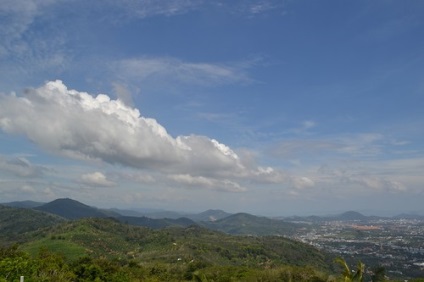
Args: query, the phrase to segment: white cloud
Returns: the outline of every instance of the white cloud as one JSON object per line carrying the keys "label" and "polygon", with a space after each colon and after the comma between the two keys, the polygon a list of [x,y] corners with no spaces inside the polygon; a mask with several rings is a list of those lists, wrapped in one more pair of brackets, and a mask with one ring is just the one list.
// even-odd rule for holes
{"label": "white cloud", "polygon": [[171,175],[167,177],[175,182],[183,185],[186,187],[200,187],[215,190],[229,192],[244,192],[248,189],[233,181],[225,179],[221,180],[208,178],[201,176],[192,176],[188,174],[181,174],[177,175]]}
{"label": "white cloud", "polygon": [[28,91],[24,97],[9,96],[3,95],[1,99],[0,127],[8,133],[22,133],[47,150],[76,158],[101,159],[107,162],[139,167],[146,166],[153,166],[164,162],[169,163],[177,160],[179,151],[185,146],[179,144],[167,134],[165,129],[153,119],[143,118],[137,109],[131,109],[118,100],[110,100],[108,96],[100,94],[95,98],[86,93],[67,89],[63,82],[57,81],[48,83],[42,87]]}
{"label": "white cloud", "polygon": [[[244,192],[250,187],[260,184],[269,185],[287,190],[294,188],[300,194],[305,193],[312,194],[327,189],[339,194],[348,191],[383,191],[397,192],[415,190],[419,189],[418,184],[423,182],[421,174],[423,163],[421,159],[411,160],[376,160],[384,144],[389,144],[381,134],[371,133],[316,140],[293,140],[281,144],[273,154],[281,156],[307,154],[308,159],[316,158],[315,170],[311,168],[311,163],[304,164],[287,171],[274,167],[256,165],[256,156],[252,151],[242,150],[238,153],[228,146],[205,136],[191,135],[174,137],[167,133],[166,129],[152,118],[143,117],[138,109],[130,107],[119,100],[112,100],[106,95],[100,94],[95,97],[87,93],[69,89],[60,81],[51,81],[38,88],[28,90],[22,95],[0,95],[0,129],[9,134],[22,134],[47,151],[63,156],[85,160],[98,160],[108,163],[134,168],[134,172],[109,173],[110,179],[100,172],[91,173],[82,175],[79,182],[90,186],[114,186],[118,182],[131,181],[141,183],[153,183],[155,187],[163,187],[169,184],[188,188],[232,192]],[[43,174],[43,167],[32,165],[26,158],[0,158],[0,169],[7,173],[19,176],[35,177]],[[366,156],[361,164],[346,161],[337,163],[325,157],[334,153],[348,160],[353,156]],[[325,159],[330,165],[317,168]],[[310,122],[305,126],[314,126]]]}
{"label": "white cloud", "polygon": [[[28,90],[23,96],[11,95],[0,95],[0,128],[7,133],[25,135],[33,142],[50,152],[64,156],[85,160],[99,160],[112,164],[116,164],[168,174],[182,175],[189,174],[197,179],[227,179],[220,181],[214,180],[213,184],[226,190],[239,191],[245,189],[238,184],[238,180],[276,183],[285,180],[280,171],[271,169],[260,169],[250,158],[243,160],[229,147],[213,139],[203,136],[192,135],[172,137],[156,120],[141,116],[139,110],[130,107],[118,100],[112,100],[104,94],[93,97],[87,93],[69,89],[60,81],[51,81],[39,88]],[[87,175],[83,180],[95,182],[94,177],[101,181],[101,174]]]}
{"label": "white cloud", "polygon": [[309,178],[304,176],[300,177],[292,177],[292,182],[294,187],[298,189],[302,189],[310,187],[313,187],[315,184],[315,182]]}
{"label": "white cloud", "polygon": [[117,185],[113,182],[107,179],[106,177],[103,173],[99,172],[92,172],[94,173],[89,173],[81,175],[81,183],[82,183],[89,186],[108,187],[114,186]]}

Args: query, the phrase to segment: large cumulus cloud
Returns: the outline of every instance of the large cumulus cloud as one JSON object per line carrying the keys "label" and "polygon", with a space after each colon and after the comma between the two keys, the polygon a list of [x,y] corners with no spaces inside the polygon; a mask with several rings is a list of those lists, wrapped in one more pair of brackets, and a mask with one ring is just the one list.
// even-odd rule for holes
{"label": "large cumulus cloud", "polygon": [[[87,93],[68,89],[60,80],[48,82],[39,88],[27,90],[22,96],[13,95],[0,95],[0,128],[7,133],[24,135],[47,151],[72,158],[100,160],[109,163],[122,165],[142,169],[152,169],[171,175],[190,175],[190,182],[214,178],[222,177],[221,181],[212,181],[205,186],[212,186],[216,183],[230,191],[245,191],[235,181],[246,178],[255,181],[273,182],[283,178],[278,171],[272,169],[264,170],[250,161],[243,161],[232,149],[216,140],[203,136],[194,135],[173,137],[155,119],[143,117],[138,109],[129,107],[119,100],[112,100],[106,95],[100,94],[95,97]],[[172,177],[180,182],[182,178]],[[233,179],[226,182],[221,182],[226,179]]]}

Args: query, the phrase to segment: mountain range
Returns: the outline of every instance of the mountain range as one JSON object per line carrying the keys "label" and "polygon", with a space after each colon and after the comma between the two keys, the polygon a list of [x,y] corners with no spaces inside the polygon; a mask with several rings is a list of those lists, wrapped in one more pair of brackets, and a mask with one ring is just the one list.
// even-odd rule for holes
{"label": "mountain range", "polygon": [[[54,215],[55,219],[70,220],[74,220],[84,218],[113,218],[123,223],[157,229],[168,227],[186,227],[194,225],[199,225],[214,230],[236,235],[272,235],[287,236],[291,235],[299,228],[303,228],[309,223],[321,221],[364,221],[379,218],[374,216],[366,216],[358,212],[350,211],[338,215],[332,216],[320,217],[316,216],[300,217],[271,218],[242,213],[231,214],[221,210],[209,210],[196,214],[185,214],[167,211],[156,211],[144,212],[131,210],[109,209],[99,209],[68,198],[62,198],[46,203],[42,203],[31,201],[15,202],[5,203],[1,205],[6,206],[24,209],[30,209]],[[404,214],[395,218],[416,218],[421,216]]]}
{"label": "mountain range", "polygon": [[[128,215],[122,215],[118,209],[109,210],[100,209],[86,205],[73,199],[65,198],[63,199],[57,199],[51,202],[36,206],[30,209],[44,212],[56,216],[65,220],[74,220],[84,218],[113,218],[123,223],[155,229],[159,229],[167,227],[186,227],[196,225],[202,226],[210,229],[236,235],[280,235],[278,236],[290,235],[295,231],[299,224],[288,222],[281,220],[257,216],[245,213],[230,214],[220,210],[208,210],[204,212],[196,214],[188,214],[184,216],[177,217],[175,213],[173,218],[164,217],[160,218],[154,218],[142,215],[141,213],[125,211],[123,213]],[[19,208],[32,206],[28,203],[12,202],[4,205],[19,207]],[[156,211],[155,216],[160,215]]]}
{"label": "mountain range", "polygon": [[[20,250],[35,256],[44,248],[62,255],[71,262],[88,255],[95,258],[104,258],[120,261],[133,260],[135,265],[149,265],[155,273],[158,262],[170,269],[168,273],[174,273],[175,262],[181,261],[184,266],[184,273],[194,272],[199,267],[203,269],[205,265],[213,267],[261,267],[289,265],[296,266],[303,273],[312,266],[328,272],[335,256],[290,238],[300,230],[307,230],[320,221],[349,221],[353,224],[378,218],[351,211],[333,216],[320,217],[316,216],[304,217],[272,218],[243,213],[230,214],[220,210],[209,210],[196,214],[169,213],[177,218],[152,218],[139,211],[112,209],[101,209],[87,205],[72,199],[66,198],[46,203],[41,203],[29,201],[0,204],[0,247],[13,245],[19,242]],[[190,269],[192,261],[196,261],[196,268]],[[147,211],[152,214],[159,215],[161,211]],[[403,215],[396,218],[411,218],[411,215]]]}
{"label": "mountain range", "polygon": [[[333,257],[309,245],[281,236],[235,236],[206,228],[188,218],[172,219],[153,219],[145,217],[109,217],[110,213],[91,207],[70,199],[59,199],[34,208],[11,207],[0,205],[0,259],[0,263],[10,262],[19,263],[19,275],[25,274],[25,280],[33,278],[41,274],[22,267],[32,266],[36,263],[49,266],[48,275],[43,272],[43,281],[66,281],[53,275],[64,269],[73,271],[73,275],[86,275],[87,279],[77,281],[206,281],[206,278],[196,280],[196,277],[207,277],[208,281],[238,281],[244,277],[253,277],[250,281],[265,281],[262,277],[269,277],[268,270],[272,265],[273,276],[287,275],[294,276],[328,276]],[[246,214],[235,214],[228,218],[246,217]],[[4,266],[0,271],[0,277],[5,277]],[[150,228],[135,225],[146,225]],[[60,213],[62,216],[51,213]]]}

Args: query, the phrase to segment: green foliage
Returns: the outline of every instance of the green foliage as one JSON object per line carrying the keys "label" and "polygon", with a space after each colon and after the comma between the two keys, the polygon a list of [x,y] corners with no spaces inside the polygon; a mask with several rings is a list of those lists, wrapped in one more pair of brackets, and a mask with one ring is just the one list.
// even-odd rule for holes
{"label": "green foliage", "polygon": [[73,281],[75,277],[73,273],[70,270],[68,265],[65,261],[63,257],[55,253],[50,252],[46,249],[41,249],[37,257],[33,260],[36,267],[35,269],[36,271],[30,277],[37,281]]}
{"label": "green foliage", "polygon": [[26,276],[32,275],[35,267],[32,261],[27,258],[23,257],[15,257],[13,258],[5,258],[0,261],[0,276],[6,281],[12,281],[19,280],[19,277],[23,275]]}
{"label": "green foliage", "polygon": [[12,281],[18,279],[21,275],[30,274],[33,270],[33,266],[28,256],[24,252],[18,251],[18,247],[19,246],[15,245],[10,247],[4,247],[0,248],[0,278],[6,281]]}
{"label": "green foliage", "polygon": [[122,266],[115,261],[110,260],[100,259],[95,260],[89,257],[83,257],[78,260],[72,264],[72,268],[75,275],[78,281],[130,281],[129,275],[123,270]]}
{"label": "green foliage", "polygon": [[254,235],[258,236],[277,235],[286,235],[293,234],[300,227],[306,227],[299,224],[292,223],[279,220],[256,216],[244,213],[238,213],[221,219],[216,221],[202,222],[205,226],[211,229],[235,235]]}
{"label": "green foliage", "polygon": [[221,266],[211,266],[194,272],[193,280],[198,281],[213,281],[217,282],[236,281],[287,281],[299,282],[306,281],[322,282],[327,281],[328,275],[315,269],[307,267],[281,266],[273,268],[253,268],[230,266],[225,267]]}
{"label": "green foliage", "polygon": [[386,277],[385,268],[382,266],[377,266],[371,271],[373,271],[373,275],[371,276],[372,282],[382,282],[386,281]]}
{"label": "green foliage", "polygon": [[344,259],[340,257],[339,257],[335,259],[335,262],[339,264],[342,268],[342,276],[345,282],[352,282],[354,281],[363,282],[363,276],[365,272],[365,264],[360,261],[358,262],[356,271],[351,271],[349,267]]}
{"label": "green foliage", "polygon": [[22,241],[28,240],[28,232],[51,226],[65,221],[64,219],[54,215],[47,214],[42,212],[29,209],[17,208],[8,207],[0,205],[0,245],[4,245],[11,242]]}
{"label": "green foliage", "polygon": [[186,263],[191,261],[200,262],[210,265],[231,265],[256,267],[275,266],[283,264],[290,264],[302,266],[312,265],[318,268],[327,269],[326,257],[316,249],[305,244],[277,236],[265,237],[239,236],[233,236],[210,230],[197,226],[193,226],[186,228],[167,228],[159,230],[154,230],[124,224],[112,219],[82,219],[77,221],[71,221],[51,227],[38,234],[35,238],[22,245],[21,249],[33,255],[37,253],[40,247],[44,247],[50,251],[61,254],[69,261],[75,260],[81,256],[102,257],[110,259],[127,260],[134,260],[142,264],[148,262],[173,264],[177,262]]}
{"label": "green foliage", "polygon": [[[311,266],[277,265],[266,264],[254,266],[210,264],[205,260],[193,260],[186,262],[177,260],[171,263],[160,261],[146,261],[142,262],[132,259],[111,259],[100,257],[83,256],[72,262],[68,262],[61,256],[46,249],[41,249],[34,258],[19,250],[16,246],[5,248],[0,248],[0,281],[17,281],[21,275],[25,275],[25,281],[78,281],[82,282],[95,281],[110,281],[114,282],[139,281],[196,281],[205,282],[260,281],[264,282],[268,281],[299,282],[305,281],[316,282],[363,281],[364,264],[359,263],[356,271],[352,272],[341,257],[336,260],[342,267],[342,274],[340,279],[333,278],[326,272]],[[412,281],[423,281],[417,279]]]}
{"label": "green foliage", "polygon": [[127,225],[113,219],[83,219],[75,221],[69,221],[27,234],[27,242],[20,245],[0,248],[0,281],[13,281],[24,275],[26,281],[146,281],[261,281],[362,281],[365,268],[363,264],[359,263],[356,271],[352,272],[344,260],[340,258],[335,261],[342,267],[343,275],[339,279],[329,276],[328,258],[322,253],[310,246],[278,236],[257,237],[253,236],[234,236],[210,230],[197,226],[191,226],[187,228],[168,228],[157,230]]}
{"label": "green foliage", "polygon": [[[308,245],[279,236],[234,236],[194,225],[186,228],[171,227],[154,230],[142,227],[128,225],[111,218],[93,218],[68,221],[36,211],[6,208],[0,206],[0,240],[4,245],[0,247],[0,282],[17,281],[21,275],[25,275],[25,281],[186,281],[285,281],[340,282],[364,281],[365,265],[359,262],[355,270],[351,270],[345,260],[339,257],[336,262],[341,268],[342,275],[337,276],[329,275],[331,267],[331,260],[327,255]],[[259,218],[244,214],[240,214],[230,219],[239,221],[245,225],[234,231],[242,233],[260,229],[267,219]],[[382,267],[373,269],[372,276],[366,276],[374,281],[385,281],[385,271]],[[219,224],[229,229],[232,223],[223,220]],[[6,243],[20,242],[20,244],[6,247]],[[289,227],[281,225],[275,228],[282,230]],[[423,281],[417,278],[409,281]],[[17,224],[13,223],[16,215]]]}
{"label": "green foliage", "polygon": [[39,254],[34,258],[32,258],[25,253],[17,250],[15,246],[7,248],[1,248],[0,252],[2,255],[0,259],[0,279],[7,281],[14,281],[19,280],[20,276],[26,277],[26,281],[73,281],[74,276],[72,272],[69,271],[68,265],[64,262],[63,258],[46,250],[41,250]]}
{"label": "green foliage", "polygon": [[85,248],[75,243],[68,241],[65,239],[58,239],[54,236],[51,238],[42,238],[38,240],[33,241],[22,246],[22,250],[34,256],[39,252],[39,250],[43,248],[52,252],[63,255],[67,260],[74,260],[86,254]]}

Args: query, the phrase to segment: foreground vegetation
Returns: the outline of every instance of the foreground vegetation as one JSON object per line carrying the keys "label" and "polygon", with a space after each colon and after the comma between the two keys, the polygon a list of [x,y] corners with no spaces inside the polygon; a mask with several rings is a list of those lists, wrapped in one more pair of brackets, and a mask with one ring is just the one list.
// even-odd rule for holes
{"label": "foreground vegetation", "polygon": [[0,250],[0,279],[7,281],[15,281],[22,275],[28,278],[24,281],[326,281],[328,274],[326,257],[317,250],[306,245],[280,237],[237,237],[195,226],[187,228],[170,228],[157,230],[127,225],[112,219],[82,219],[77,221],[68,221],[45,228],[40,228],[35,231],[22,234],[19,239],[23,244],[5,247]]}
{"label": "foreground vegetation", "polygon": [[179,227],[171,227],[154,230],[149,228],[129,225],[112,218],[88,218],[76,220],[68,220],[43,213],[20,210],[15,213],[7,207],[0,212],[0,282],[9,281],[19,281],[19,276],[25,276],[25,281],[256,281],[334,281],[385,281],[384,268],[376,268],[372,273],[361,263],[351,269],[342,259],[336,259],[308,245],[279,236],[234,236],[193,225],[185,228]]}
{"label": "foreground vegetation", "polygon": [[0,255],[0,281],[17,281],[21,275],[26,276],[25,281],[326,281],[326,274],[320,272],[308,267],[283,266],[268,268],[237,266],[219,266],[207,264],[203,262],[178,262],[173,264],[162,262],[154,262],[138,263],[134,260],[120,259],[94,258],[85,256],[68,263],[64,257],[46,250],[41,250],[34,258],[14,247],[2,249]]}
{"label": "foreground vegetation", "polygon": [[[84,256],[70,262],[63,256],[42,248],[36,256],[32,256],[18,249],[17,244],[13,247],[0,247],[0,281],[18,281],[20,276],[25,276],[25,281],[114,281],[118,282],[123,281],[253,281],[290,281],[335,282],[342,281],[347,282],[364,281],[364,265],[359,262],[357,271],[350,271],[346,264],[343,268],[341,275],[329,275],[312,267],[304,266],[289,266],[285,265],[261,267],[231,266],[214,265],[192,261],[187,263],[181,261],[172,264],[163,262],[152,262],[138,263],[133,259],[110,259],[102,257],[96,258]],[[365,281],[386,281],[384,273],[380,271],[371,276],[371,280]],[[423,282],[423,278],[408,281]]]}

